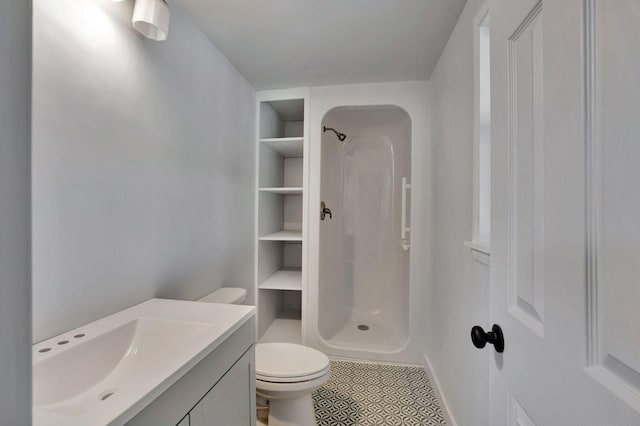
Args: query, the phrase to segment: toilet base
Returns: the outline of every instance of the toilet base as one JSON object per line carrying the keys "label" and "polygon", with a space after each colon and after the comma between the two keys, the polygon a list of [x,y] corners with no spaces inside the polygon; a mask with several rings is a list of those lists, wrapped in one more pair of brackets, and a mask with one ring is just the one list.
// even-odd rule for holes
{"label": "toilet base", "polygon": [[270,426],[317,426],[311,393],[298,398],[290,399],[274,399],[270,401],[268,424]]}

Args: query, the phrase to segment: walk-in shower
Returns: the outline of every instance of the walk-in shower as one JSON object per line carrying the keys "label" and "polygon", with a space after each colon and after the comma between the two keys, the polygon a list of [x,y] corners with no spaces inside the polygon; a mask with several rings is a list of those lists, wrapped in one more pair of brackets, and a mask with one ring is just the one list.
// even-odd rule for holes
{"label": "walk-in shower", "polygon": [[409,338],[409,249],[406,239],[402,242],[401,231],[406,229],[409,198],[406,194],[411,173],[411,119],[403,109],[393,106],[343,107],[333,109],[325,115],[322,123],[320,197],[322,202],[319,241],[318,321],[317,328],[323,344],[329,348],[364,351],[372,353],[389,353],[401,350]]}

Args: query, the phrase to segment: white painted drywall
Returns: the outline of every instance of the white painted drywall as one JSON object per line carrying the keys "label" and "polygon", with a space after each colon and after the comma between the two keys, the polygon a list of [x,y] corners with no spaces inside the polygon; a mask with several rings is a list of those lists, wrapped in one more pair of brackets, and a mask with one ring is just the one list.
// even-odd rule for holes
{"label": "white painted drywall", "polygon": [[254,160],[255,91],[180,9],[171,3],[171,24],[168,41],[159,43],[145,39],[131,28],[132,1],[117,3],[106,0],[34,0],[33,198],[33,274],[34,338],[35,342],[153,297],[196,299],[224,283],[253,288]]}
{"label": "white painted drywall", "polygon": [[473,325],[489,326],[489,268],[473,260],[471,250],[462,243],[471,238],[472,228],[473,174],[473,29],[472,22],[480,4],[478,0],[469,0],[433,73],[431,80],[431,108],[433,169],[431,176],[431,274],[423,302],[426,315],[424,353],[438,382],[451,414],[459,425],[485,425],[488,421],[489,350],[479,350],[473,347],[470,338],[470,330]]}
{"label": "white painted drywall", "polygon": [[30,223],[30,149],[31,53],[31,1],[2,1],[0,5],[0,425],[27,425],[31,423],[31,348]]}

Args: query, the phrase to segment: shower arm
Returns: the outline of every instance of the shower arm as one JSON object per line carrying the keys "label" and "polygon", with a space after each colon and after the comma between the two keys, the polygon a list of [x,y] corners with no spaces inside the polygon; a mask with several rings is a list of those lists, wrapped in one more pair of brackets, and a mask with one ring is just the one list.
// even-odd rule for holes
{"label": "shower arm", "polygon": [[334,133],[341,142],[343,142],[346,138],[347,137],[346,134],[340,132],[333,128],[328,128],[330,127],[323,126],[323,133],[330,131]]}

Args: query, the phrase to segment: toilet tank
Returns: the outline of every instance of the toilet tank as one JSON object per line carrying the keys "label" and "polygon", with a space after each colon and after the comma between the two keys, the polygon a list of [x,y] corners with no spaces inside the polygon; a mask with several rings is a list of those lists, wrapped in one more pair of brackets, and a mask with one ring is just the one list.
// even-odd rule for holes
{"label": "toilet tank", "polygon": [[246,289],[233,287],[222,287],[213,292],[208,294],[197,301],[201,302],[212,303],[235,304],[243,304],[246,299],[247,293]]}

